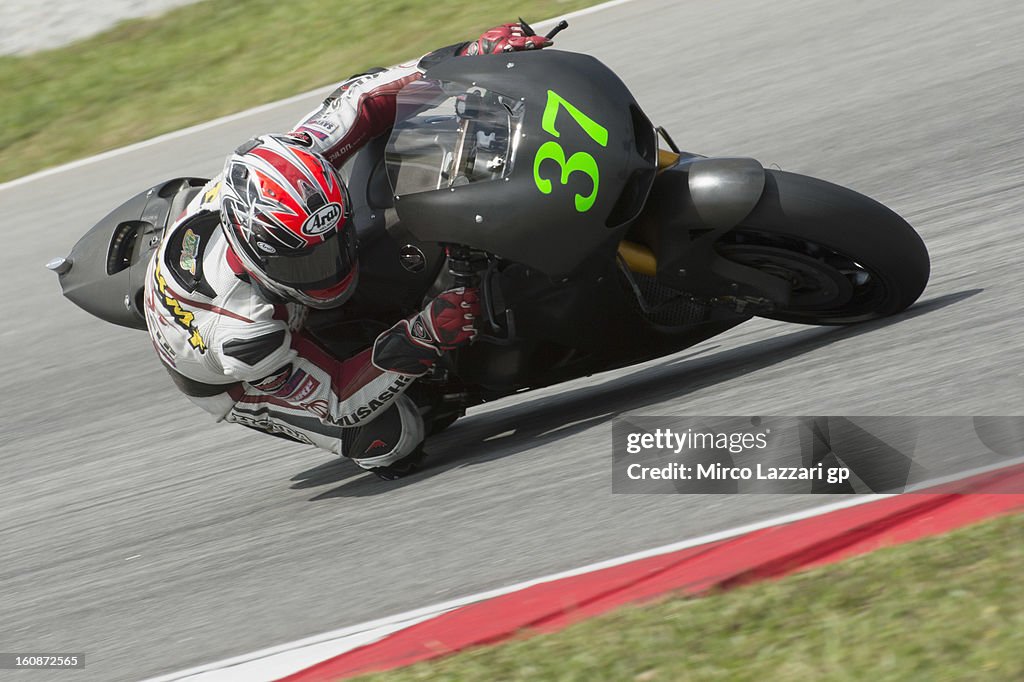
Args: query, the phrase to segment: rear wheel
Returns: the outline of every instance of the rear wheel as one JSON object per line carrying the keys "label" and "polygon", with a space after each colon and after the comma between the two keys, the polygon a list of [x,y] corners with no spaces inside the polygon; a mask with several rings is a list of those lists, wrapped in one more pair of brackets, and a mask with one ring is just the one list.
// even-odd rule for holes
{"label": "rear wheel", "polygon": [[883,205],[851,190],[815,178],[766,169],[764,194],[750,215],[715,244],[720,256],[790,281],[792,293],[788,304],[758,315],[801,324],[847,324],[894,314],[910,306],[921,294],[928,280],[930,268],[928,253],[922,239],[904,219]]}

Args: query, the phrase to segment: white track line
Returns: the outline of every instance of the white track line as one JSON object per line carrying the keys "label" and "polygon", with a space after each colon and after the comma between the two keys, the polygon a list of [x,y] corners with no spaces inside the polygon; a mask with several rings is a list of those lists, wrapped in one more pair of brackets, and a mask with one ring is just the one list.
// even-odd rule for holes
{"label": "white track line", "polygon": [[[64,164],[32,173],[0,184],[0,191],[14,188],[38,180],[94,163],[199,132],[254,115],[274,110],[320,94],[325,95],[337,86],[337,82],[277,101],[266,104],[152,138]],[[604,3],[572,12],[562,16],[536,23],[534,27],[542,29],[553,25],[562,19],[569,20],[635,1],[633,0],[612,0]]]}
{"label": "white track line", "polygon": [[9,189],[51,176],[142,149],[206,130],[251,116],[286,106],[321,93],[325,95],[337,85],[325,86],[278,101],[266,104],[162,135],[71,162],[58,166],[46,169],[0,184],[0,191]]}
{"label": "white track line", "polygon": [[[263,661],[262,666],[271,655],[277,657],[294,654],[297,662],[301,658],[303,663],[290,670],[295,672],[309,666],[303,653],[303,649],[330,642],[342,645],[333,655],[337,655],[351,648],[345,640],[373,631],[388,629],[392,632],[402,628],[393,626],[399,624],[413,624],[459,607],[505,595],[536,585],[600,570],[737,536],[777,525],[781,525],[888,497],[893,495],[862,495],[829,504],[745,525],[626,555],[514,584],[432,605],[322,634],[155,678],[148,679],[143,682],[173,682],[211,672],[240,673],[228,669],[252,662]],[[202,680],[261,679],[257,677],[206,677]],[[358,642],[357,646],[376,640]]]}
{"label": "white track line", "polygon": [[[372,642],[392,633],[459,607],[501,596],[537,585],[579,575],[742,535],[773,526],[778,526],[891,497],[897,494],[867,494],[848,498],[832,503],[630,554],[417,609],[219,661],[150,679],[143,682],[221,682],[275,680],[355,648]],[[907,488],[907,493],[914,492],[1024,463],[1024,457],[1018,457],[995,464],[925,481]]]}
{"label": "white track line", "polygon": [[[380,637],[429,618],[463,606],[501,596],[539,584],[575,576],[741,535],[772,526],[780,525],[885,498],[891,495],[864,495],[823,506],[686,540],[630,554],[429,606],[266,649],[147,680],[143,682],[170,682],[188,679],[221,681],[237,679],[242,680],[275,679],[379,638],[367,639],[365,635],[378,632]],[[326,657],[310,658],[308,649],[331,642],[338,648]],[[273,677],[257,676],[257,671],[270,664],[270,656],[275,658],[274,667],[284,669]],[[210,677],[210,673],[221,673]]]}

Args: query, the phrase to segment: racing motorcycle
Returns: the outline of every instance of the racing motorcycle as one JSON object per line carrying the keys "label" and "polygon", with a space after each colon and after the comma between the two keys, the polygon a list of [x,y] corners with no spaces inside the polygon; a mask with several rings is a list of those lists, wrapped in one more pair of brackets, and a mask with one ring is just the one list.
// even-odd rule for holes
{"label": "racing motorcycle", "polygon": [[[425,77],[400,91],[394,129],[366,146],[342,171],[349,188],[359,242],[360,282],[356,296],[337,311],[312,311],[306,328],[329,350],[343,358],[367,347],[396,320],[419,311],[430,296],[457,285],[479,286],[484,306],[480,334],[473,345],[446,355],[409,393],[420,405],[431,433],[446,427],[474,404],[675,353],[758,316],[802,324],[845,325],[899,313],[919,298],[929,277],[929,256],[921,238],[901,216],[872,199],[835,184],[763,166],[753,158],[709,157],[680,150],[666,130],[652,124],[621,79],[593,56],[547,49],[440,61],[426,65]],[[76,244],[68,257],[51,261],[65,296],[92,314],[119,325],[145,330],[142,295],[147,266],[164,232],[207,179],[178,177],[142,192],[108,214]]]}

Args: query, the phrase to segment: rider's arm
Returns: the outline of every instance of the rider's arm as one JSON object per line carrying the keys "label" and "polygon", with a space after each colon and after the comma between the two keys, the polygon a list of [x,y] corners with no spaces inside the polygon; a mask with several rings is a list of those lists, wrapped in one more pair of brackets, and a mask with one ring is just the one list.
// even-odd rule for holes
{"label": "rider's arm", "polygon": [[371,362],[372,348],[347,359],[334,358],[302,331],[290,331],[283,321],[259,331],[248,326],[234,337],[229,330],[221,329],[219,358],[226,374],[242,382],[244,394],[237,398],[237,409],[258,413],[268,410],[294,421],[303,418],[334,426],[353,427],[370,420],[397,398],[414,379],[413,375],[379,369]]}
{"label": "rider's arm", "polygon": [[422,77],[422,73],[415,62],[353,77],[344,82],[325,99],[322,105],[299,121],[292,133],[307,141],[314,150],[324,155],[338,169],[365,144],[392,127],[395,119],[397,93],[406,85]]}
{"label": "rider's arm", "polygon": [[325,424],[352,428],[369,421],[392,403],[416,378],[429,370],[443,352],[470,342],[476,333],[472,322],[479,313],[479,304],[475,290],[457,289],[440,294],[420,313],[400,322],[380,335],[372,347],[350,358],[341,360],[331,356],[301,331],[289,331],[284,313],[255,327],[253,323],[238,326],[234,334],[230,322],[218,329],[218,354],[225,373],[244,383],[244,394],[237,399],[238,408],[252,411],[273,410],[291,417],[314,418]]}

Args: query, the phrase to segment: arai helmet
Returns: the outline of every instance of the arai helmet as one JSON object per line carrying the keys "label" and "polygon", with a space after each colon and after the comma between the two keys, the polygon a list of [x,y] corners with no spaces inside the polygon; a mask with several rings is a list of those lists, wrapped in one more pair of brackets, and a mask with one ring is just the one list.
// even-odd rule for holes
{"label": "arai helmet", "polygon": [[356,233],[349,221],[350,204],[348,194],[338,174],[325,158],[310,149],[309,138],[290,135],[262,135],[239,147],[227,160],[224,167],[221,206],[221,224],[230,246],[246,271],[256,283],[287,299],[317,308],[331,308],[343,304],[354,292],[358,277]]}

